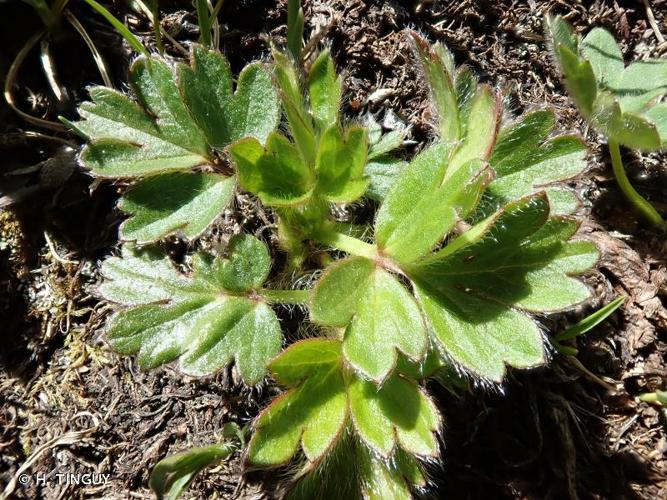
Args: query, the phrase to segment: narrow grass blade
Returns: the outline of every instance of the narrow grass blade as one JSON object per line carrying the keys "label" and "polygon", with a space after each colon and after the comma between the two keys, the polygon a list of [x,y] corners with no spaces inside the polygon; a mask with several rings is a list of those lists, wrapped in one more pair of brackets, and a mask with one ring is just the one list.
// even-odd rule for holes
{"label": "narrow grass blade", "polygon": [[147,50],[143,45],[127,27],[117,19],[103,6],[94,0],[83,0],[107,20],[130,45],[135,51],[146,56],[150,56]]}
{"label": "narrow grass blade", "polygon": [[555,342],[560,342],[572,339],[589,331],[595,327],[607,318],[622,305],[626,298],[626,296],[620,296],[608,304],[588,316],[573,326],[561,332],[554,337]]}
{"label": "narrow grass blade", "polygon": [[200,35],[199,40],[204,46],[209,47],[211,46],[211,20],[209,16],[209,13],[207,0],[197,0],[196,3],[197,14],[198,18]]}

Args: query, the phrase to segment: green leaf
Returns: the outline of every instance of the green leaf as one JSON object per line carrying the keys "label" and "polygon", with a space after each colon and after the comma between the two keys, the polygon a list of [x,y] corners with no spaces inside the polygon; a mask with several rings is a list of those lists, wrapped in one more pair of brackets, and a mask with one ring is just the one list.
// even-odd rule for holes
{"label": "green leaf", "polygon": [[415,32],[409,32],[415,47],[418,60],[421,66],[430,91],[431,101],[434,105],[438,120],[439,135],[442,141],[449,143],[457,141],[461,138],[458,103],[453,78],[453,59],[448,51],[442,46],[437,44],[431,47],[427,41]]}
{"label": "green leaf", "polygon": [[505,364],[517,367],[528,367],[540,364],[545,361],[540,330],[532,319],[520,311],[537,312],[557,311],[581,302],[590,296],[588,288],[571,276],[582,273],[595,263],[598,254],[593,244],[583,241],[567,242],[577,229],[577,223],[565,218],[549,218],[549,205],[545,194],[541,193],[517,201],[470,229],[471,235],[464,233],[439,252],[419,263],[411,272],[418,300],[422,305],[438,346],[454,361],[481,377],[498,381],[503,377]]}
{"label": "green leaf", "polygon": [[446,179],[455,175],[459,168],[476,159],[487,160],[491,154],[497,137],[502,110],[494,94],[488,86],[479,86],[470,101],[466,114],[465,127],[466,133],[461,135],[462,141],[456,150],[449,164],[445,177]]}
{"label": "green leaf", "polygon": [[324,130],[338,122],[338,118],[342,91],[342,86],[341,79],[337,76],[331,56],[328,51],[323,51],[319,55],[311,67],[308,78],[311,112],[315,122],[319,130]]}
{"label": "green leaf", "polygon": [[[185,373],[198,376],[212,373],[222,368],[233,360],[242,378],[250,385],[259,382],[264,375],[267,362],[280,351],[281,335],[279,322],[270,307],[254,294],[246,296],[236,292],[258,284],[267,273],[268,259],[258,249],[259,242],[252,243],[249,236],[242,236],[231,242],[229,259],[222,261],[201,256],[196,259],[192,277],[184,276],[174,269],[167,258],[159,255],[143,254],[125,249],[122,258],[112,257],[103,263],[101,272],[105,279],[99,290],[103,298],[122,306],[112,317],[108,331],[109,342],[114,349],[123,354],[139,353],[139,363],[144,368],[152,368],[179,358],[179,367]],[[249,260],[259,256],[258,269],[249,269]],[[229,275],[240,270],[239,274]]]}
{"label": "green leaf", "polygon": [[597,83],[591,62],[579,56],[579,40],[568,23],[560,17],[548,17],[546,23],[548,34],[556,61],[564,77],[566,85],[572,98],[585,116],[590,119],[594,110],[593,105],[597,95]]}
{"label": "green leaf", "polygon": [[94,87],[89,91],[93,102],[81,104],[80,112],[83,119],[73,126],[90,141],[81,154],[82,163],[95,175],[102,177],[132,177],[174,170],[187,170],[210,161],[206,138],[190,116],[180,97],[171,69],[167,64],[157,59],[142,58],[135,60],[130,72],[130,81],[139,101],[139,105],[120,93],[103,87]]}
{"label": "green leaf", "polygon": [[340,341],[319,338],[301,341],[291,346],[271,363],[271,370],[278,381],[290,389],[276,399],[256,420],[254,434],[249,445],[248,457],[251,464],[265,467],[278,466],[288,462],[301,447],[309,463],[315,465],[334,450],[336,444],[344,437],[345,428],[351,424],[356,435],[376,454],[389,458],[395,454],[398,446],[410,455],[433,456],[437,453],[437,442],[434,435],[440,425],[440,417],[435,406],[416,384],[396,376],[390,377],[380,388],[344,370]]}
{"label": "green leaf", "polygon": [[627,67],[622,73],[614,91],[620,98],[620,105],[623,112],[638,112],[645,111],[648,105],[659,97],[667,94],[667,61],[663,60],[649,59],[634,62]]}
{"label": "green leaf", "polygon": [[613,96],[601,93],[596,101],[597,112],[594,123],[607,135],[609,139],[629,147],[649,151],[659,148],[661,141],[655,124],[639,114],[628,112],[622,112],[619,103]]}
{"label": "green leaf", "polygon": [[131,217],[120,226],[120,238],[125,241],[135,241],[140,244],[152,242],[174,232],[178,232],[188,239],[193,239],[200,235],[212,221],[216,219],[232,199],[234,184],[233,178],[215,174],[194,174],[172,173],[152,177],[139,181],[130,188],[121,199],[120,208]]}
{"label": "green leaf", "polygon": [[398,448],[390,461],[376,454],[364,444],[359,442],[349,425],[325,460],[313,467],[308,465],[300,471],[286,498],[290,500],[310,500],[314,498],[358,498],[383,500],[387,499],[398,500],[409,500],[413,497],[409,486],[425,487],[426,483],[421,464],[414,458]]}
{"label": "green leaf", "polygon": [[612,141],[628,147],[649,151],[659,149],[663,146],[663,140],[651,115],[651,110],[657,100],[667,93],[667,62],[660,60],[637,61],[624,68],[624,62],[620,49],[609,32],[600,28],[593,29],[580,44],[570,26],[561,17],[547,21],[557,61],[574,100],[586,117]]}
{"label": "green leaf", "polygon": [[200,46],[193,46],[190,66],[181,63],[178,67],[179,86],[185,102],[197,123],[205,133],[210,144],[221,150],[231,143],[245,137],[251,136],[264,143],[269,134],[277,127],[280,115],[280,108],[277,94],[273,87],[271,75],[261,63],[248,64],[239,75],[236,92],[233,92],[233,79],[229,65],[225,57],[218,51],[206,49]]}
{"label": "green leaf", "polygon": [[314,163],[316,154],[316,140],[313,122],[307,111],[307,106],[302,92],[299,74],[292,60],[286,55],[274,49],[273,53],[275,64],[275,77],[279,88],[284,110],[293,139],[305,163]]}
{"label": "green leaf", "polygon": [[199,42],[206,46],[211,46],[211,19],[209,15],[208,3],[207,0],[196,0],[195,2],[196,6],[200,37],[199,35]]}
{"label": "green leaf", "polygon": [[246,234],[239,234],[232,238],[227,249],[228,258],[218,262],[219,266],[214,273],[218,277],[220,285],[225,289],[235,292],[243,292],[261,287],[268,277],[271,266],[271,259],[266,245],[254,237]]}
{"label": "green leaf", "polygon": [[221,443],[204,447],[194,448],[170,456],[157,463],[150,476],[149,485],[158,498],[174,500],[180,498],[196,475],[203,469],[228,458],[237,447],[230,443]]}
{"label": "green leaf", "polygon": [[651,108],[646,114],[646,116],[655,126],[658,132],[662,144],[667,146],[667,103],[659,103]]}
{"label": "green leaf", "polygon": [[408,165],[406,161],[391,159],[383,159],[368,162],[364,171],[369,180],[369,185],[366,194],[369,198],[379,202],[383,201],[393,185]]}
{"label": "green leaf", "polygon": [[[330,326],[345,328],[342,352],[352,367],[364,376],[379,382],[385,379],[394,369],[399,351],[414,360],[420,360],[426,352],[427,335],[419,309],[413,298],[397,279],[367,259],[355,257],[338,261],[330,267],[315,287],[311,307],[311,316],[314,321]],[[370,351],[368,345],[374,345]]]}
{"label": "green leaf", "polygon": [[[584,142],[575,137],[565,136],[548,139],[555,126],[555,116],[552,110],[540,110],[529,113],[516,122],[501,131],[489,163],[496,173],[496,177],[488,187],[486,192],[491,198],[487,204],[494,210],[509,202],[537,192],[554,183],[568,179],[584,171],[586,167],[586,148]],[[572,213],[579,207],[575,195],[568,196],[561,191],[550,190],[548,193],[553,213]],[[559,202],[557,206],[553,206],[555,201]]]}
{"label": "green leaf", "polygon": [[243,139],[229,147],[229,151],[235,162],[240,183],[245,189],[257,195],[267,206],[287,206],[299,204],[310,197],[315,186],[315,180],[311,171],[304,163],[296,147],[278,132],[274,132],[269,137],[265,148],[254,138]]}
{"label": "green leaf", "polygon": [[[379,210],[376,218],[375,233],[378,246],[388,255],[403,263],[409,263],[415,261],[432,250],[453,227],[459,218],[464,218],[477,204],[485,187],[492,179],[492,173],[480,160],[474,160],[457,169],[456,173],[446,179],[451,147],[441,143],[430,147],[418,155],[403,172],[391,189]],[[415,199],[415,193],[419,193],[419,197]]]}
{"label": "green leaf", "polygon": [[316,462],[326,454],[341,435],[348,417],[345,384],[341,368],[340,346],[338,342],[321,339],[313,339],[295,343],[271,363],[270,368],[277,380],[292,390],[274,400],[269,407],[260,414],[255,423],[255,431],[249,444],[248,457],[250,463],[259,466],[277,466],[288,462],[300,446],[309,462]]}
{"label": "green leaf", "polygon": [[606,30],[602,28],[593,28],[581,43],[581,52],[584,58],[590,62],[597,81],[599,86],[610,88],[614,88],[624,69],[624,64],[622,52],[611,34]]}
{"label": "green leaf", "polygon": [[287,34],[287,46],[294,59],[299,60],[303,43],[304,19],[304,15],[300,0],[288,0],[288,11]]}
{"label": "green leaf", "polygon": [[369,500],[382,500],[390,498],[396,500],[410,500],[414,497],[408,485],[413,485],[424,488],[427,484],[417,460],[399,450],[394,461],[389,462],[373,457],[371,453],[367,453],[367,459],[361,461],[361,468],[359,472],[362,477],[362,491],[363,497]]}
{"label": "green leaf", "polygon": [[419,389],[416,383],[397,376],[389,378],[379,389],[374,383],[354,377],[348,387],[348,393],[350,412],[356,431],[363,441],[370,449],[384,457],[391,457],[396,440],[403,450],[413,455],[422,456],[433,455],[438,446],[434,433],[439,426],[440,421],[438,413],[434,405]]}
{"label": "green leaf", "polygon": [[348,129],[344,137],[340,126],[334,125],[325,131],[319,144],[316,167],[318,175],[318,190],[328,201],[341,203],[354,201],[363,195],[367,188],[369,183],[368,179],[364,178],[364,167],[366,163],[367,151],[367,141],[364,129],[359,127],[355,127]]}

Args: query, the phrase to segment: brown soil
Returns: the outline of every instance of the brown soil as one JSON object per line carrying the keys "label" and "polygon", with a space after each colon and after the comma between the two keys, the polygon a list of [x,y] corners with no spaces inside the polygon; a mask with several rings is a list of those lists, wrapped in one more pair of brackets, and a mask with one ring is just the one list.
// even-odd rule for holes
{"label": "brown soil", "polygon": [[[581,353],[576,359],[555,355],[551,366],[528,372],[512,372],[503,387],[447,391],[434,384],[430,387],[445,416],[443,464],[432,469],[432,497],[484,499],[491,498],[667,498],[667,411],[637,401],[637,394],[666,387],[667,265],[664,238],[637,220],[616,188],[600,138],[581,121],[562,88],[542,39],[541,21],[546,11],[563,14],[582,32],[598,24],[611,29],[622,42],[626,57],[665,57],[667,46],[650,27],[644,3],[597,1],[587,6],[564,0],[434,2],[337,0],[306,0],[307,30],[323,31],[347,84],[346,112],[354,119],[367,110],[381,115],[390,108],[411,126],[412,139],[423,144],[432,134],[424,87],[412,62],[403,29],[415,28],[452,48],[459,63],[469,64],[484,80],[504,89],[515,115],[547,103],[557,108],[561,130],[580,131],[590,146],[590,171],[572,183],[582,198],[583,235],[597,243],[603,253],[598,270],[586,276],[596,296],[578,312],[542,318],[546,327],[556,331],[622,293],[629,297],[619,313],[577,343]],[[117,357],[105,344],[103,326],[108,310],[93,297],[99,260],[116,250],[116,228],[122,217],[115,209],[116,187],[96,184],[84,173],[72,167],[65,179],[23,169],[64,151],[57,142],[28,138],[20,132],[32,129],[8,110],[0,107],[1,195],[21,193],[22,201],[0,209],[0,329],[4,346],[0,353],[0,489],[11,482],[25,463],[30,474],[95,472],[111,474],[106,485],[43,487],[16,483],[11,498],[151,498],[147,483],[153,464],[171,452],[219,441],[224,422],[246,423],[254,417],[274,390],[265,386],[251,391],[238,385],[231,370],[209,379],[191,380],[168,367],[142,374],[133,359]],[[65,35],[54,44],[63,83],[71,88],[72,100],[60,109],[52,103],[34,53],[17,83],[17,95],[24,110],[53,120],[58,113],[72,117],[77,100],[85,98],[85,85],[100,80],[85,51],[75,37]],[[226,3],[219,18],[225,23],[221,45],[235,67],[267,53],[267,39],[285,36],[285,1],[241,0]],[[276,479],[268,475],[242,476],[239,456],[198,476],[187,495],[193,498],[271,498]],[[14,55],[39,25],[26,5],[0,3],[0,74],[4,75]],[[626,155],[633,182],[667,215],[667,155]],[[117,36],[84,6],[74,8],[110,62],[115,82],[122,87],[130,53]],[[195,17],[164,1],[164,20],[180,41],[196,38]],[[239,221],[222,221],[203,239],[207,245],[225,238]],[[652,0],[651,5],[657,23],[667,37],[667,1]],[[150,43],[150,28],[139,18],[129,14],[133,28]],[[172,241],[166,247],[182,254],[184,246]],[[241,199],[238,204],[252,211],[255,205]]]}

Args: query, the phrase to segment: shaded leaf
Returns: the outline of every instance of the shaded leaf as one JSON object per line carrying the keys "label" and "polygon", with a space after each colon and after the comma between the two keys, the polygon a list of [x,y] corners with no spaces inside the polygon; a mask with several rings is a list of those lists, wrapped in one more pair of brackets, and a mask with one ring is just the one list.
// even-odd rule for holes
{"label": "shaded leaf", "polygon": [[417,297],[425,312],[438,344],[452,359],[477,375],[497,381],[503,377],[505,364],[518,367],[528,367],[543,363],[544,358],[542,340],[538,326],[530,317],[517,310],[536,312],[556,311],[583,301],[591,294],[587,287],[572,277],[590,268],[597,260],[597,252],[591,243],[581,241],[567,242],[577,229],[577,223],[563,218],[548,218],[549,207],[545,194],[541,193],[512,203],[498,213],[469,230],[473,234],[466,237],[466,233],[451,242],[449,246],[420,263],[413,271]]}
{"label": "shaded leaf", "polygon": [[216,174],[192,174],[174,173],[151,177],[139,181],[126,192],[121,201],[120,208],[131,217],[120,226],[120,238],[126,241],[135,241],[140,244],[152,242],[178,230],[185,237],[191,239],[200,235],[209,224],[219,216],[231,200],[234,186],[234,179]]}
{"label": "shaded leaf", "polygon": [[[584,142],[575,137],[565,136],[548,139],[555,125],[555,116],[552,110],[541,110],[529,113],[513,124],[501,131],[489,163],[496,173],[496,177],[488,187],[486,193],[491,196],[491,206],[493,211],[509,202],[544,189],[547,185],[570,178],[582,172],[586,167],[586,148]],[[568,196],[567,192],[550,190],[548,194],[552,209],[551,213],[572,213],[578,208],[578,202],[574,195]]]}
{"label": "shaded leaf", "polygon": [[237,447],[230,443],[222,443],[204,447],[194,448],[167,457],[156,464],[151,474],[149,482],[150,487],[159,499],[175,500],[180,498],[196,475],[203,469],[229,457]]}
{"label": "shaded leaf", "polygon": [[195,46],[192,51],[192,66],[181,64],[178,68],[179,85],[184,99],[195,120],[205,133],[211,145],[220,149],[237,140],[249,136],[257,138],[260,142],[264,143],[269,134],[277,127],[280,114],[278,96],[274,89],[271,76],[261,63],[248,64],[239,75],[236,92],[233,92],[233,80],[229,64],[226,59],[220,52]]}

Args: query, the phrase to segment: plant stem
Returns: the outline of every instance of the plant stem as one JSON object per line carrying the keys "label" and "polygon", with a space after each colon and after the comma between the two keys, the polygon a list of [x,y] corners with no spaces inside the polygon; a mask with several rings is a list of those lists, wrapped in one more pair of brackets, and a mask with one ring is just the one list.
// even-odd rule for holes
{"label": "plant stem", "polygon": [[377,249],[375,246],[353,237],[340,233],[332,231],[323,231],[315,235],[316,239],[321,243],[328,245],[352,255],[365,257],[374,261],[378,256]]}
{"label": "plant stem", "polygon": [[626,197],[645,218],[653,224],[663,229],[667,228],[665,222],[655,208],[634,189],[629,180],[625,171],[622,160],[618,143],[610,140],[608,144],[611,156],[613,171],[617,181],[622,191]]}
{"label": "plant stem", "polygon": [[292,304],[300,304],[308,302],[310,297],[310,290],[285,290],[263,289],[260,292],[262,296],[272,303]]}

